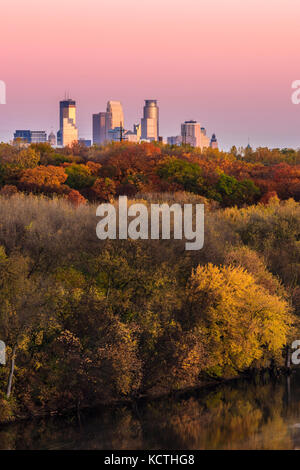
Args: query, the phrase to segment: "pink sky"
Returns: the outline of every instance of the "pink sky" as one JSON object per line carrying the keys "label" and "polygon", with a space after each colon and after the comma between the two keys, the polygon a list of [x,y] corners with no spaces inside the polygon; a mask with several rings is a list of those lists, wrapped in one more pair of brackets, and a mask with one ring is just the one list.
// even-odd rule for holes
{"label": "pink sky", "polygon": [[122,100],[125,116],[125,127],[129,128],[141,118],[144,99],[158,99],[160,108],[160,133],[165,137],[180,133],[180,123],[187,119],[198,119],[210,134],[215,131],[223,149],[235,145],[247,145],[248,135],[253,146],[289,146],[300,147],[300,107],[291,103],[291,82],[300,78],[300,4],[298,0],[70,0],[0,0],[0,80],[5,80],[7,87],[7,105],[0,105],[0,140],[10,140],[15,129],[50,130],[58,131],[58,103],[67,89],[78,106],[78,124],[80,137],[91,138],[91,114],[104,110],[108,99]]}

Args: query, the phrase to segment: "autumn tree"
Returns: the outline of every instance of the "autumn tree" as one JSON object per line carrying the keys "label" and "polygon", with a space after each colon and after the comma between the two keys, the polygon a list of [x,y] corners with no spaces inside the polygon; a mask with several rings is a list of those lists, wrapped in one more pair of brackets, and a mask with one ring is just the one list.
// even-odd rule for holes
{"label": "autumn tree", "polygon": [[66,181],[68,176],[63,168],[49,165],[49,166],[41,166],[31,169],[24,170],[20,180],[21,185],[25,188],[31,190],[38,190],[57,189]]}
{"label": "autumn tree", "polygon": [[80,194],[80,192],[75,190],[71,190],[68,194],[67,196],[67,200],[72,204],[77,207],[82,204],[84,204],[88,201]]}
{"label": "autumn tree", "polygon": [[254,361],[264,357],[266,361],[270,357],[280,354],[282,349],[286,342],[292,319],[288,303],[282,298],[276,295],[272,295],[264,288],[255,282],[255,278],[241,267],[223,266],[219,267],[209,264],[205,266],[200,266],[192,273],[187,292],[190,309],[190,327],[201,331],[207,348],[214,360],[214,364],[208,368],[208,372],[216,375],[231,374],[249,368]]}
{"label": "autumn tree", "polygon": [[94,199],[102,201],[108,201],[113,198],[116,193],[116,182],[109,178],[97,178],[91,189],[91,193],[92,193]]}

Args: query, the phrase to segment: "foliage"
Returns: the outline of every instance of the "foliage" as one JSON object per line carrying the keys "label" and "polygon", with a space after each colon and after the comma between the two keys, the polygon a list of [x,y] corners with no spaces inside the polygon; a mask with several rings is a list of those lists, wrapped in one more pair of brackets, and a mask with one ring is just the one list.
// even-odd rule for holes
{"label": "foliage", "polygon": [[205,266],[199,266],[192,274],[188,290],[191,313],[190,317],[191,325],[201,330],[204,343],[213,356],[214,362],[207,371],[221,376],[226,372],[236,373],[249,367],[254,361],[262,358],[267,359],[269,352],[274,353],[278,352],[286,343],[291,321],[289,305],[283,298],[269,293],[262,287],[257,284],[253,276],[240,267],[226,266],[219,267],[209,264]]}
{"label": "foliage", "polygon": [[[273,363],[283,366],[282,349],[298,331],[291,309],[299,316],[300,261],[299,243],[300,205],[293,201],[276,201],[246,208],[219,209],[212,204],[206,213],[205,250],[193,253],[185,251],[184,242],[179,240],[112,240],[100,241],[95,237],[96,204],[77,204],[83,196],[78,192],[68,191],[69,202],[63,198],[14,194],[9,197],[0,195],[0,336],[7,343],[8,363],[0,369],[0,398],[3,402],[3,419],[10,419],[19,412],[34,413],[95,405],[100,403],[198,386],[208,375],[227,377],[254,368],[268,367]],[[172,193],[167,200],[183,203],[190,200],[191,193]],[[15,360],[10,398],[5,399],[14,356]],[[203,197],[193,193],[194,202],[203,202]],[[161,202],[162,195],[157,194],[152,200]],[[152,203],[149,194],[145,204]]]}

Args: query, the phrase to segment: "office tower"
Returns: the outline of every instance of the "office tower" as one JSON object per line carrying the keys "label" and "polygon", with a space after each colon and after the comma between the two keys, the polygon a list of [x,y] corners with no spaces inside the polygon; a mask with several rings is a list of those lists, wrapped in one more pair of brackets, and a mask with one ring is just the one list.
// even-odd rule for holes
{"label": "office tower", "polygon": [[199,147],[201,149],[209,147],[210,143],[209,139],[203,132],[200,124],[193,120],[185,121],[185,123],[181,125],[181,132],[182,140],[183,144],[188,144],[195,147]]}
{"label": "office tower", "polygon": [[218,149],[218,143],[216,137],[215,133],[214,135],[213,133],[212,136],[210,143],[210,147],[213,149]]}
{"label": "office tower", "polygon": [[51,132],[48,137],[48,143],[52,146],[56,146],[56,139],[55,135],[51,130]]}
{"label": "office tower", "polygon": [[31,131],[29,130],[16,130],[14,134],[14,141],[18,140],[17,139],[23,142],[24,143],[31,143]]}
{"label": "office tower", "polygon": [[145,100],[145,104],[143,112],[143,117],[141,120],[141,138],[147,140],[151,140],[158,141],[159,135],[159,109],[157,105],[157,100]]}
{"label": "office tower", "polygon": [[47,135],[45,131],[31,131],[31,143],[43,143],[47,142]]}
{"label": "office tower", "polygon": [[106,112],[100,112],[97,114],[93,114],[93,143],[98,145],[101,144],[106,143],[104,142],[108,140],[108,124],[109,124],[108,120],[108,116]]}
{"label": "office tower", "polygon": [[76,126],[76,101],[69,99],[60,101],[60,128],[57,134],[57,144],[62,146],[66,146],[70,145],[74,142],[78,141],[78,130]]}
{"label": "office tower", "polygon": [[107,118],[107,130],[109,130],[113,129],[117,127],[124,127],[124,117],[122,105],[120,101],[109,101],[108,100],[106,114],[107,112],[106,120]]}

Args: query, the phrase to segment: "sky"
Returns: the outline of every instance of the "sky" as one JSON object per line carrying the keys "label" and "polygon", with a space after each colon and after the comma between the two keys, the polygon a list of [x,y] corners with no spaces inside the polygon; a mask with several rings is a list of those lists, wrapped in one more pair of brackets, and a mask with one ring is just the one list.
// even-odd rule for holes
{"label": "sky", "polygon": [[251,146],[288,147],[300,147],[300,105],[291,103],[292,82],[300,78],[300,4],[298,0],[44,0],[0,0],[0,79],[6,83],[7,90],[6,105],[0,105],[0,141],[10,141],[15,129],[58,131],[58,102],[67,94],[77,102],[77,121],[80,138],[92,138],[92,113],[104,111],[108,100],[120,100],[123,104],[126,128],[130,128],[141,119],[144,99],[158,99],[160,111],[160,134],[165,137],[180,134],[180,123],[193,118],[207,129],[208,136],[215,132],[221,148],[227,149],[234,145],[247,145],[249,139]]}

